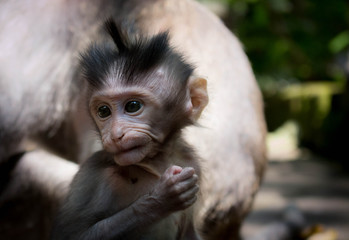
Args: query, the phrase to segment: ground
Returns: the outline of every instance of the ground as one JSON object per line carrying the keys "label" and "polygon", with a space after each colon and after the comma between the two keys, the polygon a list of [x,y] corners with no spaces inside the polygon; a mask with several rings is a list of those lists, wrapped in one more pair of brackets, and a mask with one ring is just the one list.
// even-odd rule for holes
{"label": "ground", "polygon": [[[308,226],[316,224],[320,224],[324,226],[326,230],[334,230],[337,236],[337,240],[349,240],[349,173],[336,164],[323,160],[308,153],[299,155],[297,159],[291,159],[280,161],[274,160],[269,162],[264,181],[255,201],[252,212],[247,218],[246,222],[243,228],[243,236],[247,237],[253,235],[267,225],[280,220],[284,209],[291,204],[297,206],[304,215]],[[334,238],[325,238],[329,240]]]}

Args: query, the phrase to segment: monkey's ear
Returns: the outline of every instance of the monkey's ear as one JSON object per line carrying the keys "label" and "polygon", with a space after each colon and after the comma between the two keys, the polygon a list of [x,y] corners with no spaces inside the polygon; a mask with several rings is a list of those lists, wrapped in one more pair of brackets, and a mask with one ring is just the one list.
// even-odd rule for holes
{"label": "monkey's ear", "polygon": [[188,85],[190,96],[191,103],[192,107],[190,117],[192,121],[197,121],[200,116],[203,110],[208,103],[207,83],[206,79],[193,76],[191,76],[188,81]]}

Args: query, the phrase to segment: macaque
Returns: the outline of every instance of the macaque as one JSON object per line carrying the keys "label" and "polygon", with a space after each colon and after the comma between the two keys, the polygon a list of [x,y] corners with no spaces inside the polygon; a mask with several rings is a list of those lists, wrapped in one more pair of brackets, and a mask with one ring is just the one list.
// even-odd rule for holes
{"label": "macaque", "polygon": [[266,130],[263,112],[263,102],[249,62],[238,40],[217,17],[198,2],[191,0],[86,0],[82,1],[42,0],[12,0],[0,2],[0,174],[0,235],[2,239],[23,240],[46,240],[49,235],[53,217],[68,191],[68,187],[78,168],[78,163],[85,161],[92,153],[102,149],[98,135],[90,134],[90,116],[80,107],[84,105],[81,87],[75,80],[79,66],[78,55],[92,42],[101,40],[100,27],[106,16],[113,16],[127,32],[149,36],[169,30],[169,44],[183,54],[186,60],[196,66],[193,75],[199,75],[207,79],[210,100],[197,124],[204,127],[187,126],[183,131],[183,137],[195,150],[202,159],[201,166],[205,174],[200,183],[200,200],[198,210],[194,212],[195,223],[205,239],[238,239],[240,227],[249,211],[260,185],[266,163],[265,150],[265,138]]}
{"label": "macaque", "polygon": [[113,20],[107,20],[104,25],[114,42],[113,46],[106,43],[91,46],[81,57],[82,78],[88,82],[86,105],[99,133],[104,150],[97,152],[83,164],[72,183],[70,192],[57,221],[52,239],[201,239],[194,228],[193,213],[194,209],[192,205],[196,202],[200,175],[199,159],[191,148],[181,137],[181,129],[196,122],[208,101],[205,79],[192,76],[193,67],[185,61],[183,57],[171,48],[168,41],[168,33],[161,33],[149,39],[140,36],[132,42],[130,37],[124,37]]}

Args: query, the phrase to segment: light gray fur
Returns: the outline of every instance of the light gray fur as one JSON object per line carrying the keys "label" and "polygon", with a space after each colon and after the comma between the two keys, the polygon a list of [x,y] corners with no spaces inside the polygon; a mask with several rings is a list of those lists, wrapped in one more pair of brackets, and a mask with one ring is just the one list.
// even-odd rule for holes
{"label": "light gray fur", "polygon": [[262,99],[249,63],[238,40],[223,24],[218,18],[196,2],[188,0],[171,0],[85,1],[37,0],[27,1],[13,0],[0,3],[0,161],[14,153],[25,149],[20,147],[20,142],[27,137],[33,141],[40,143],[60,155],[74,160],[83,159],[96,149],[90,146],[96,144],[88,131],[91,127],[79,110],[74,108],[76,99],[83,87],[72,83],[75,76],[78,53],[97,36],[100,23],[111,14],[123,22],[133,34],[140,31],[147,36],[169,29],[172,44],[197,66],[196,74],[207,79],[210,100],[207,108],[202,115],[200,123],[203,127],[191,127],[186,133],[187,139],[205,161],[203,165],[204,182],[202,186],[204,200],[197,215],[198,223],[210,239],[228,239],[236,236],[242,220],[249,210],[254,196],[259,187],[266,161],[265,154],[265,135],[266,131],[263,113]]}

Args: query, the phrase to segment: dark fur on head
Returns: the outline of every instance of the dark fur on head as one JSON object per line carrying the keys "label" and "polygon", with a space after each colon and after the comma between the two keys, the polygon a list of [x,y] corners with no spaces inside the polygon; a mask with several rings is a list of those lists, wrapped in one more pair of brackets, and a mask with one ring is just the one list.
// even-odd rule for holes
{"label": "dark fur on head", "polygon": [[168,32],[161,33],[151,38],[140,37],[135,41],[131,41],[123,35],[116,23],[112,19],[108,19],[104,25],[105,29],[112,38],[116,46],[111,46],[107,44],[99,45],[93,44],[85,53],[81,54],[81,59],[80,63],[82,70],[83,76],[88,82],[92,88],[97,89],[105,85],[107,76],[112,70],[114,66],[119,77],[123,84],[128,84],[141,83],[144,78],[144,73],[150,72],[157,67],[164,65],[171,70],[166,73],[168,78],[179,81],[182,86],[186,86],[187,80],[193,71],[193,67],[189,64],[185,62],[181,55],[178,54],[170,47],[169,42]]}

